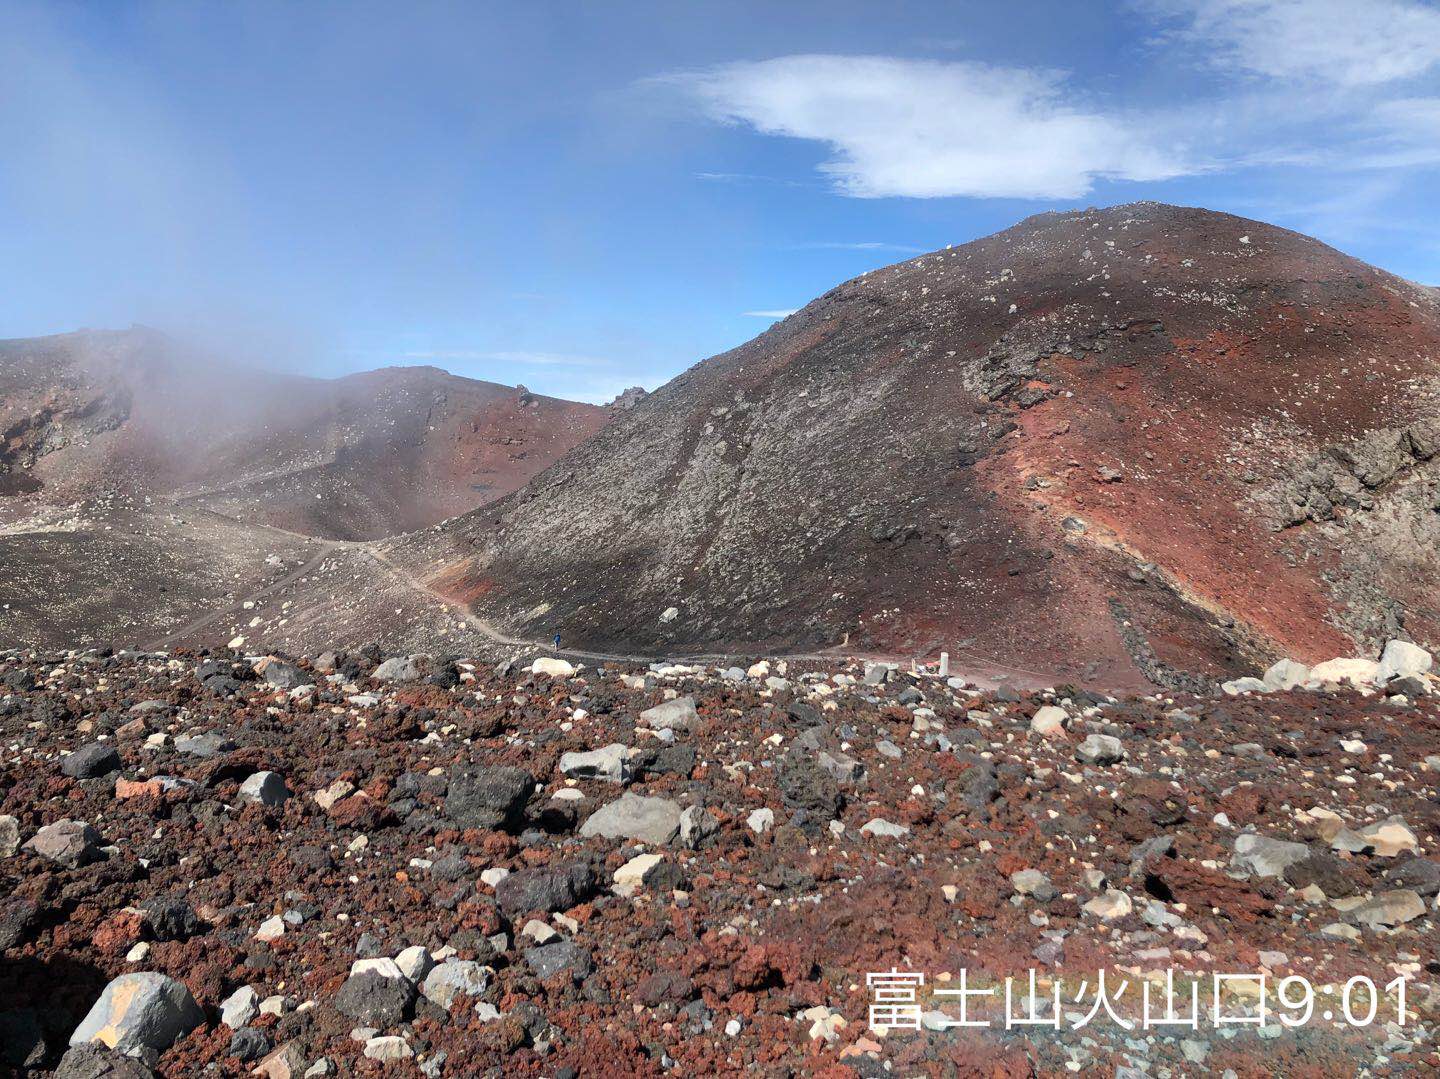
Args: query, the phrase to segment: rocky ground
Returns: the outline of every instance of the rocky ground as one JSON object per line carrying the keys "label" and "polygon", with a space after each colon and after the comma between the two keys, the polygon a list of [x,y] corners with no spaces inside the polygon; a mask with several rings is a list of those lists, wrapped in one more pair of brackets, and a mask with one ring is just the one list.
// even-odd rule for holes
{"label": "rocky ground", "polygon": [[[303,658],[217,653],[0,652],[0,1060],[19,1073],[76,1077],[166,1075],[660,1075],[1396,1074],[1437,1068],[1440,710],[1417,654],[1339,674],[1364,680],[1364,690],[1286,668],[1218,694],[1106,698],[1069,687],[1027,694],[882,665],[761,662],[748,667],[528,665],[439,657],[386,657],[374,651]],[[1141,1027],[1140,984],[1224,973],[1267,977],[1263,1023],[1253,982],[1226,982],[1217,1016],[1207,980],[1197,1027]],[[917,1030],[872,1028],[873,972],[909,974]],[[1037,998],[1061,987],[1060,1025],[1005,1029],[1004,978],[1027,1000],[1032,970]],[[1340,1018],[1340,988],[1362,976],[1382,988],[1375,1021],[1364,1028]],[[1287,975],[1316,987],[1310,1021],[1292,1027],[1273,992]],[[1092,1009],[1103,970],[1116,1020]],[[947,1027],[965,998],[974,1027]]]}

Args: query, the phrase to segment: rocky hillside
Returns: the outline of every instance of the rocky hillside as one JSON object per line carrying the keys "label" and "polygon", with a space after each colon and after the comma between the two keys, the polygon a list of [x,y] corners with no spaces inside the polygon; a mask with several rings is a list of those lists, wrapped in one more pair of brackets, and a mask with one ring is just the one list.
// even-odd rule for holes
{"label": "rocky hillside", "polygon": [[362,540],[427,525],[508,494],[601,426],[609,416],[602,408],[538,396],[519,389],[457,377],[431,367],[390,368],[333,380],[311,379],[219,364],[198,358],[154,331],[90,332],[0,343],[0,498],[26,496],[45,503],[71,502],[115,492],[170,499],[247,521],[329,538]]}
{"label": "rocky hillside", "polygon": [[745,346],[702,362],[647,398],[512,497],[398,545],[394,553],[444,592],[516,636],[563,635],[578,646],[657,650],[826,646],[927,655],[944,648],[965,664],[1125,686],[1249,672],[1279,654],[1306,660],[1371,651],[1392,635],[1438,641],[1440,302],[1436,292],[1394,277],[1293,232],[1219,213],[1147,203],[1096,211],[1041,215],[978,242],[934,252],[844,283]]}

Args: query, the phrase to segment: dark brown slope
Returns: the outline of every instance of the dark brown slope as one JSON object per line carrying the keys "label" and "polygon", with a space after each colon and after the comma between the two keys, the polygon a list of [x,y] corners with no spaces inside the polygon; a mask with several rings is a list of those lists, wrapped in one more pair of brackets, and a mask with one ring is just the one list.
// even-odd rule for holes
{"label": "dark brown slope", "polygon": [[605,410],[460,377],[429,367],[392,368],[331,380],[301,378],[206,362],[184,353],[162,335],[139,329],[125,332],[69,334],[34,340],[0,342],[0,495],[30,495],[47,502],[76,501],[108,490],[173,499],[243,520],[331,538],[371,538],[424,526],[474,508],[512,491],[604,424]]}
{"label": "dark brown slope", "polygon": [[1435,645],[1440,604],[1435,478],[1440,306],[1435,293],[1372,268],[1299,234],[1227,215],[1152,204],[1034,217],[1003,233],[869,274],[841,285],[747,345],[696,365],[512,497],[397,547],[438,588],[517,636],[561,633],[575,645],[667,651],[741,645],[787,648],[834,645],[904,654],[948,650],[970,664],[986,659],[1053,676],[1125,684],[1234,672],[1280,652],[1311,660],[1350,652],[1402,631]]}

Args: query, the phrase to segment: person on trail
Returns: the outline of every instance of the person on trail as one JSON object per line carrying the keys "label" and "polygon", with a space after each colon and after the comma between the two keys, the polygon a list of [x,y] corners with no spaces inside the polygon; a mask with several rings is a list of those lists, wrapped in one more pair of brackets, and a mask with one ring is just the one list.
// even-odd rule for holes
{"label": "person on trail", "polygon": [[553,638],[554,644],[554,650],[559,651],[561,644],[561,635],[558,633],[556,633]]}

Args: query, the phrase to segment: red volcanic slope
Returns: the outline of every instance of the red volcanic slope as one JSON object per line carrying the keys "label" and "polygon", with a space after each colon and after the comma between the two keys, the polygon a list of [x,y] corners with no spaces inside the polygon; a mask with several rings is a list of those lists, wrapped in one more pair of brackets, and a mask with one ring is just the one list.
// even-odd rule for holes
{"label": "red volcanic slope", "polygon": [[660,650],[829,646],[931,655],[940,649],[1026,677],[1087,680],[1121,686],[1227,675],[1285,653],[1308,661],[1368,648],[1397,632],[1440,645],[1437,501],[1440,298],[1294,232],[1219,213],[1146,203],[1032,218],[1002,233],[868,274],[838,287],[750,343],[693,367],[513,496],[400,546],[399,555],[511,633],[538,637],[561,631],[575,644]]}
{"label": "red volcanic slope", "polygon": [[30,494],[47,500],[75,500],[106,489],[155,495],[191,502],[235,518],[332,538],[370,538],[428,525],[508,494],[606,422],[603,408],[532,395],[523,390],[462,378],[429,367],[391,368],[328,381],[206,363],[180,353],[171,341],[147,330],[116,333],[84,333],[0,344],[0,494]]}

